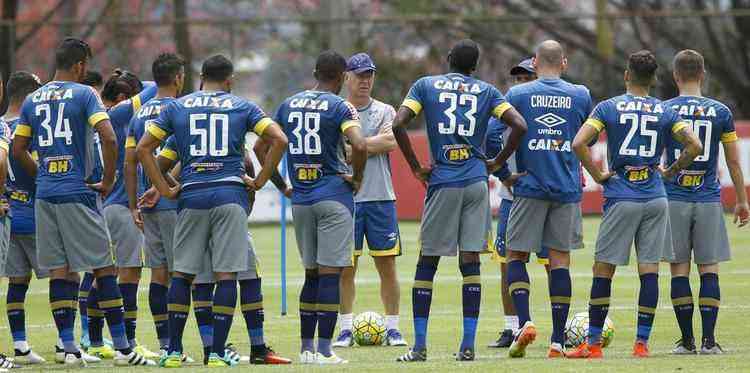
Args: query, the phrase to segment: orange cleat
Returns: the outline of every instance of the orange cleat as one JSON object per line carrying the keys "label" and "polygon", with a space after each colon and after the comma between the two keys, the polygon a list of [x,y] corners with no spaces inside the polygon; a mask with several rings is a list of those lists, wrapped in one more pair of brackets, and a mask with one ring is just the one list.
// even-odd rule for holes
{"label": "orange cleat", "polygon": [[564,351],[562,347],[559,343],[552,343],[549,348],[547,357],[550,358],[563,358],[566,356]]}
{"label": "orange cleat", "polygon": [[250,364],[271,365],[276,365],[291,364],[291,360],[280,356],[274,351],[269,347],[265,347],[261,353],[253,353],[250,360]]}
{"label": "orange cleat", "polygon": [[633,352],[632,354],[634,357],[643,358],[649,357],[650,355],[647,342],[639,340],[637,340],[633,348]]}
{"label": "orange cleat", "polygon": [[599,359],[603,358],[602,347],[601,343],[591,344],[590,346],[586,341],[575,349],[566,353],[565,356],[571,359]]}

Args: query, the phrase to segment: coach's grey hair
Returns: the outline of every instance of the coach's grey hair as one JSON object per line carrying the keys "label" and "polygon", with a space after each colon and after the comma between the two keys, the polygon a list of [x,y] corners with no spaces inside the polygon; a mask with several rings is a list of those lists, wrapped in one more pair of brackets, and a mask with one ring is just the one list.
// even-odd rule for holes
{"label": "coach's grey hair", "polygon": [[564,55],[564,51],[562,45],[558,42],[554,40],[546,40],[539,44],[536,49],[536,63],[540,65],[547,66],[559,66],[563,63]]}

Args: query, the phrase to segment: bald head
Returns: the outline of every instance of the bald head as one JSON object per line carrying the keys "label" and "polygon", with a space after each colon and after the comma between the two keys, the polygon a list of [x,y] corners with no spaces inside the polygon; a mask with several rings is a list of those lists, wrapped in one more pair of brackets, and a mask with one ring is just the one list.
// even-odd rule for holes
{"label": "bald head", "polygon": [[563,49],[559,42],[552,40],[548,40],[540,43],[536,50],[536,65],[540,67],[548,67],[557,68],[561,66],[565,58]]}

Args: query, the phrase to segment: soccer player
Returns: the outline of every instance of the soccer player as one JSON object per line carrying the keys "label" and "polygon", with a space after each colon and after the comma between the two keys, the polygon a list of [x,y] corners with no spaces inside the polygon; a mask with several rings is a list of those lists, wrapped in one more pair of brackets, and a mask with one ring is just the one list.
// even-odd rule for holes
{"label": "soccer player", "polygon": [[[174,270],[168,294],[169,340],[168,355],[162,357],[161,366],[178,368],[182,363],[182,337],[190,304],[190,287],[194,276],[202,271],[204,254],[208,252],[211,257],[211,269],[215,274],[217,284],[213,299],[213,353],[209,356],[208,366],[221,367],[237,364],[226,356],[225,347],[237,300],[237,273],[247,269],[248,259],[247,217],[249,208],[246,188],[257,190],[265,184],[280,160],[287,141],[281,129],[256,105],[230,93],[233,79],[233,63],[223,56],[215,54],[203,63],[201,76],[202,90],[172,101],[161,110],[159,117],[151,122],[136,148],[137,155],[148,177],[163,197],[171,198],[179,197],[178,203],[181,208],[177,218],[174,235],[174,247],[181,248],[174,251]],[[173,133],[181,164],[181,186],[170,187],[157,165],[154,150]],[[264,165],[257,178],[252,179],[244,173],[244,157],[245,135],[252,130],[271,144]]]}
{"label": "soccer player", "polygon": [[[40,364],[45,362],[44,358],[32,351],[26,339],[25,300],[33,270],[38,279],[49,278],[49,271],[40,268],[37,260],[36,243],[34,235],[34,208],[35,180],[28,175],[13,157],[10,157],[7,182],[7,191],[11,212],[10,241],[7,252],[4,273],[9,279],[6,307],[10,329],[14,344],[15,360],[27,364]],[[7,85],[9,105],[4,118],[12,133],[18,123],[22,104],[27,96],[42,86],[37,76],[25,71],[18,71],[10,75]]]}
{"label": "soccer player", "polygon": [[[335,51],[325,51],[317,57],[314,73],[317,83],[315,88],[300,92],[286,99],[277,110],[275,117],[289,138],[287,165],[293,188],[292,207],[296,238],[305,273],[305,280],[300,294],[301,344],[300,362],[304,364],[339,364],[348,362],[332,352],[331,345],[340,303],[340,276],[342,269],[352,265],[352,249],[354,233],[354,196],[361,187],[367,156],[367,145],[360,131],[359,117],[356,108],[337,95],[343,86],[347,60]],[[353,175],[347,175],[348,169],[344,157],[344,138],[351,144]],[[317,354],[314,342],[316,323],[318,331]]]}
{"label": "soccer player", "polygon": [[[130,347],[124,333],[122,301],[109,248],[110,244],[105,221],[101,214],[99,195],[107,195],[111,190],[115,177],[116,140],[107,114],[97,93],[90,87],[77,83],[84,77],[89,60],[92,56],[90,47],[84,41],[67,37],[56,49],[56,70],[54,79],[26,98],[22,106],[20,119],[14,133],[13,156],[31,177],[36,177],[37,184],[35,206],[36,235],[39,267],[50,270],[50,304],[59,335],[65,350],[65,365],[86,365],[73,339],[74,315],[73,301],[78,291],[78,283],[73,284],[66,280],[71,272],[93,271],[99,292],[98,305],[104,311],[116,350],[115,365],[156,365],[153,361],[146,359]],[[102,181],[93,185],[85,182],[92,167],[92,135],[95,130],[101,138],[104,172]],[[39,166],[28,151],[32,144],[38,154]]]}
{"label": "soccer player", "polygon": [[538,78],[532,82],[511,87],[506,96],[507,101],[519,111],[529,125],[529,129],[513,157],[518,171],[522,173],[513,186],[514,197],[508,221],[507,234],[508,259],[507,268],[507,281],[510,294],[519,317],[519,328],[509,349],[509,357],[524,357],[526,346],[536,339],[536,328],[531,319],[529,305],[530,280],[525,266],[531,251],[539,252],[544,247],[548,248],[550,266],[549,283],[553,330],[548,354],[549,358],[563,357],[564,335],[572,291],[569,269],[570,251],[581,246],[574,240],[574,232],[580,232],[581,219],[580,206],[582,192],[579,160],[572,151],[571,143],[579,129],[590,113],[592,106],[589,90],[584,86],[569,83],[559,78],[568,66],[562,46],[556,41],[547,39],[538,46],[533,62]]}
{"label": "soccer player", "polygon": [[[596,244],[593,277],[589,306],[589,329],[587,341],[565,355],[569,358],[603,358],[601,334],[609,307],[612,281],[616,266],[628,265],[631,245],[635,242],[640,280],[640,292],[638,300],[637,331],[632,356],[649,357],[648,343],[658,302],[658,265],[663,255],[671,256],[672,249],[669,234],[669,215],[665,189],[662,179],[670,179],[686,168],[701,151],[700,141],[675,111],[657,99],[649,96],[650,88],[655,84],[658,65],[654,56],[650,51],[643,50],[630,55],[624,77],[627,93],[599,103],[577,134],[573,143],[574,150],[583,165],[595,181],[603,185],[605,202],[604,213]],[[604,172],[593,162],[587,145],[596,139],[604,129],[607,133],[608,159],[608,172]],[[670,137],[684,146],[680,156],[662,173],[658,167],[665,144]]]}
{"label": "soccer player", "polygon": [[[735,222],[741,227],[747,224],[750,215],[744,181],[739,162],[739,151],[732,113],[728,107],[713,99],[702,96],[701,88],[705,74],[703,57],[695,50],[682,50],[673,59],[673,75],[681,96],[665,101],[664,105],[677,111],[701,141],[704,150],[691,165],[671,178],[664,181],[669,201],[669,210],[674,256],[671,260],[671,299],[682,336],[671,353],[676,354],[696,354],[692,322],[694,305],[689,279],[691,256],[700,274],[699,307],[702,320],[702,333],[701,354],[719,354],[724,352],[716,341],[714,332],[720,301],[720,291],[718,277],[719,263],[730,260],[730,249],[720,200],[721,188],[717,171],[720,144],[723,148],[727,165],[736,191]],[[683,145],[669,138],[666,143],[667,163],[673,163],[683,151]]]}
{"label": "soccer player", "polygon": [[[509,166],[495,172],[494,175],[501,180],[502,184],[499,188],[499,194],[501,199],[495,244],[495,250],[493,258],[500,263],[501,281],[501,298],[505,322],[505,328],[501,331],[498,339],[487,346],[491,348],[505,348],[510,347],[514,336],[520,327],[517,314],[509,294],[507,279],[506,246],[505,238],[508,220],[513,199],[512,186],[516,179],[521,175],[517,173],[516,165]],[[502,147],[502,138],[506,131],[511,131],[502,122],[493,117],[489,119],[486,140],[486,151],[488,157],[494,157],[499,153]],[[520,84],[536,80],[537,76],[532,63],[532,57],[522,61],[510,70],[510,75],[514,86]],[[538,263],[545,266],[546,270],[549,274],[549,264],[547,247],[536,253]]]}
{"label": "soccer player", "polygon": [[[412,302],[414,319],[415,343],[410,351],[396,360],[402,362],[427,361],[427,326],[432,295],[433,280],[441,256],[455,256],[460,251],[459,268],[463,277],[462,299],[463,307],[463,337],[456,360],[474,360],[474,343],[481,299],[481,286],[479,252],[484,250],[491,235],[489,199],[487,179],[488,173],[497,170],[517,148],[526,129],[524,120],[495,87],[471,76],[479,60],[479,46],[472,40],[462,40],[452,47],[448,56],[451,73],[421,78],[413,85],[398,112],[393,125],[393,131],[400,148],[417,179],[428,184],[420,234],[421,250],[412,291]],[[406,129],[407,125],[424,110],[432,164],[423,167],[413,150]],[[493,159],[487,160],[483,152],[488,119],[492,116],[502,119],[512,130],[505,148]]]}
{"label": "soccer player", "polygon": [[385,310],[386,335],[385,344],[391,346],[407,346],[399,330],[399,304],[400,292],[396,269],[396,257],[401,255],[401,245],[396,210],[395,197],[391,177],[389,154],[397,145],[390,127],[396,114],[393,107],[371,97],[375,79],[376,67],[370,56],[365,53],[357,53],[347,61],[347,100],[358,109],[363,134],[366,138],[368,157],[362,186],[355,196],[355,246],[353,266],[345,268],[342,272],[341,283],[341,298],[340,333],[333,347],[351,347],[354,343],[352,334],[353,306],[355,295],[355,286],[354,279],[357,269],[358,258],[362,253],[365,239],[381,280],[380,294]]}
{"label": "soccer player", "polygon": [[[125,314],[126,335],[131,348],[148,358],[158,358],[159,354],[149,351],[144,345],[138,345],[136,341],[137,308],[137,292],[142,270],[142,250],[144,242],[143,234],[135,224],[128,208],[128,195],[125,189],[124,167],[125,163],[125,145],[130,121],[143,105],[155,96],[157,89],[156,85],[150,82],[144,87],[138,77],[127,71],[116,70],[104,86],[102,94],[105,103],[115,103],[109,110],[108,114],[117,139],[117,148],[118,152],[115,183],[111,192],[105,200],[103,212],[106,220],[113,246],[113,252],[118,275],[118,283],[123,299]],[[92,340],[92,347],[95,348]]]}

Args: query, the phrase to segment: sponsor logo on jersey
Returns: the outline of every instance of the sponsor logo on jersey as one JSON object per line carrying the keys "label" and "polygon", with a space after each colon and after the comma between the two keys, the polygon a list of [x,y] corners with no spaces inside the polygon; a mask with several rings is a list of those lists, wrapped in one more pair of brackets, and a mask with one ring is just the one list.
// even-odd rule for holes
{"label": "sponsor logo on jersey", "polygon": [[683,187],[690,188],[700,188],[704,184],[706,171],[702,170],[683,170],[677,177],[677,184]]}
{"label": "sponsor logo on jersey", "polygon": [[444,156],[445,160],[456,163],[460,163],[470,158],[471,156],[471,147],[467,145],[461,144],[443,145]]}
{"label": "sponsor logo on jersey", "polygon": [[323,175],[322,168],[323,168],[321,164],[294,164],[294,168],[295,170],[294,175],[297,181],[302,182],[314,182],[320,179]]}
{"label": "sponsor logo on jersey", "polygon": [[632,183],[637,184],[647,183],[650,180],[652,171],[649,166],[625,166],[625,171],[624,173],[626,180]]}

